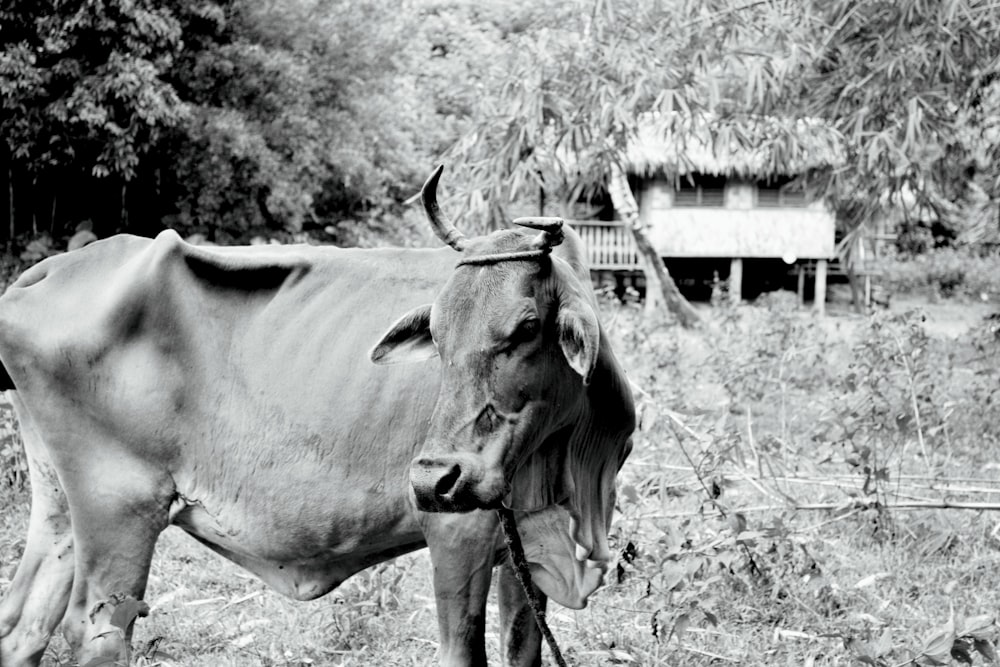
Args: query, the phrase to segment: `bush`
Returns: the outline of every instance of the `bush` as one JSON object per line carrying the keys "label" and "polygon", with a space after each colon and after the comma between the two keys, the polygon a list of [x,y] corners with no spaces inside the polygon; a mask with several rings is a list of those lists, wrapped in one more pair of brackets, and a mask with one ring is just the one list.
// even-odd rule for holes
{"label": "bush", "polygon": [[[6,488],[11,488],[19,491],[25,488],[28,477],[28,470],[27,463],[15,416],[11,405],[5,401],[0,401],[0,493]],[[4,396],[0,393],[0,399]]]}
{"label": "bush", "polygon": [[941,248],[907,259],[898,258],[886,261],[883,265],[887,286],[896,293],[929,292],[934,295],[944,297],[967,297],[985,300],[994,300],[1000,297],[1000,256],[979,256],[968,249]]}

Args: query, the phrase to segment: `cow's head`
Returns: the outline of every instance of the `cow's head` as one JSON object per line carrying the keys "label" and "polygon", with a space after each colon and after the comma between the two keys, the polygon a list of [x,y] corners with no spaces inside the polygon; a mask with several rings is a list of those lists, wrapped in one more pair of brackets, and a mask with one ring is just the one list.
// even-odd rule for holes
{"label": "cow's head", "polygon": [[[373,362],[383,364],[441,358],[440,391],[423,450],[411,463],[410,479],[418,508],[432,512],[461,512],[509,505],[527,512],[545,512],[526,524],[546,533],[543,558],[561,558],[567,551],[577,571],[568,575],[563,566],[551,564],[556,577],[577,578],[545,586],[545,571],[539,583],[545,592],[567,606],[581,606],[596,585],[609,558],[606,537],[615,474],[625,454],[615,451],[607,461],[575,461],[588,455],[551,444],[596,437],[580,431],[579,420],[601,352],[601,332],[588,281],[584,283],[568,263],[551,255],[551,249],[563,241],[562,220],[534,218],[514,221],[537,231],[502,230],[483,237],[467,238],[442,216],[435,198],[440,166],[425,184],[422,193],[424,207],[438,236],[461,253],[455,270],[433,304],[423,305],[400,317],[371,352]],[[593,471],[594,480],[573,479],[583,468]]]}

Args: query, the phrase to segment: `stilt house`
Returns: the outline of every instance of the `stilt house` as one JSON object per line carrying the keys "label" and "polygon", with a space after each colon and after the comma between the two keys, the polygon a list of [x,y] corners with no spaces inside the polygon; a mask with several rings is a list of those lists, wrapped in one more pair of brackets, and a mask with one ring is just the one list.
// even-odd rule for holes
{"label": "stilt house", "polygon": [[[786,274],[797,273],[799,294],[802,299],[807,276],[815,276],[814,301],[819,311],[823,308],[827,263],[835,254],[835,213],[809,189],[810,177],[844,162],[840,134],[819,121],[764,118],[737,126],[710,118],[696,121],[676,117],[648,117],[628,153],[628,166],[641,217],[651,241],[673,274],[701,266],[727,280],[731,297],[741,299],[745,280],[768,259],[773,273],[775,260],[785,263]],[[592,269],[598,272],[626,272],[642,270],[628,229],[617,221],[578,221],[574,223],[588,245]]]}

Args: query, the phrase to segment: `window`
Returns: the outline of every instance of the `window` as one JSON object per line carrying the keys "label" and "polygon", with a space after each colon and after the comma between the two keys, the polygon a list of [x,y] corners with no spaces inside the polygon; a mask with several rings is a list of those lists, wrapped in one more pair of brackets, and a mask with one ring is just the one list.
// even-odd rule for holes
{"label": "window", "polygon": [[681,177],[674,192],[674,207],[725,207],[725,178],[695,174]]}
{"label": "window", "polygon": [[767,181],[759,181],[756,185],[756,206],[762,208],[782,208],[805,207],[807,203],[804,190],[792,187],[793,179],[789,178],[783,178]]}

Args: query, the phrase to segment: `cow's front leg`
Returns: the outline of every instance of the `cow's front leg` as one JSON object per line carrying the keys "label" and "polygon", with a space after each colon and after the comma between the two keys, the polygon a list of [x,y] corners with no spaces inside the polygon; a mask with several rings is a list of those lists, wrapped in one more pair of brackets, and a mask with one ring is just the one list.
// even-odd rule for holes
{"label": "cow's front leg", "polygon": [[73,580],[74,566],[73,539],[67,500],[50,457],[30,417],[15,396],[14,401],[18,408],[22,434],[29,463],[32,499],[27,543],[13,581],[0,602],[0,667],[20,667],[38,665],[53,632],[64,616]]}
{"label": "cow's front leg", "polygon": [[444,667],[479,667],[487,665],[485,647],[485,611],[492,570],[496,555],[498,522],[493,512],[476,511],[465,514],[439,514],[425,515],[425,535],[430,552],[433,568],[433,578],[439,626],[439,662]]}
{"label": "cow's front leg", "polygon": [[[502,659],[504,667],[538,667],[541,663],[541,644],[542,636],[533,612],[522,587],[515,574],[509,557],[505,557],[503,563],[499,569],[498,584],[498,594],[500,629],[500,646]],[[547,598],[538,587],[531,583],[543,611]]]}
{"label": "cow's front leg", "polygon": [[87,453],[89,460],[77,459],[71,474],[63,475],[63,481],[71,511],[75,552],[75,569],[71,594],[63,625],[64,634],[77,655],[80,666],[90,662],[129,665],[132,614],[125,618],[116,618],[115,611],[130,599],[142,600],[155,544],[159,534],[167,525],[172,481],[143,462],[124,456],[102,458],[91,453],[100,449],[84,440],[77,450]]}

